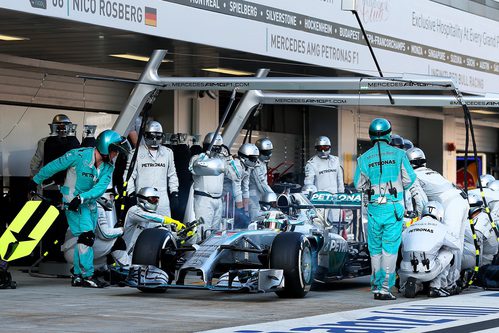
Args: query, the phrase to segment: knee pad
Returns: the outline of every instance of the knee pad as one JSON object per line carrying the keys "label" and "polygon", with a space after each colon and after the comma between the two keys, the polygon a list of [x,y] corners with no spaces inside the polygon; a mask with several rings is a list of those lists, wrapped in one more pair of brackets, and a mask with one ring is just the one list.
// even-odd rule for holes
{"label": "knee pad", "polygon": [[85,245],[89,247],[92,247],[94,243],[95,239],[95,235],[93,231],[89,231],[82,233],[78,238],[77,243]]}
{"label": "knee pad", "polygon": [[115,242],[111,250],[111,252],[118,250],[126,251],[126,244],[122,237],[118,237]]}

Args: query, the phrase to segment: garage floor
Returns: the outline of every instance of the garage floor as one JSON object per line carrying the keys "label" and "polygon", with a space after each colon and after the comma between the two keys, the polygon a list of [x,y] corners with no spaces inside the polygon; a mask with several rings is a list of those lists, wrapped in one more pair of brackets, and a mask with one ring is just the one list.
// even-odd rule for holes
{"label": "garage floor", "polygon": [[[69,279],[45,278],[35,278],[14,268],[11,272],[18,285],[18,290],[0,290],[0,332],[25,332],[29,331],[50,332],[189,332],[286,319],[385,305],[373,300],[369,290],[369,277],[337,282],[329,286],[311,292],[303,299],[288,300],[280,299],[274,294],[236,294],[207,291],[185,290],[169,290],[164,294],[144,294],[134,289],[126,287],[109,287],[104,289],[72,288]],[[402,297],[395,302],[403,302],[408,301]]]}

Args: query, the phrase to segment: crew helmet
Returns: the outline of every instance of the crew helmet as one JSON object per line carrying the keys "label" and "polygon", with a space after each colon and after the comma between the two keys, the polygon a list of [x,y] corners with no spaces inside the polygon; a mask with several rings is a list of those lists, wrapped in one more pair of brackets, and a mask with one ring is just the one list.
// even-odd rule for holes
{"label": "crew helmet", "polygon": [[469,214],[470,217],[476,212],[482,209],[484,204],[479,194],[474,192],[468,192],[468,202],[470,207]]}
{"label": "crew helmet", "polygon": [[315,141],[315,148],[318,154],[317,154],[320,158],[324,159],[328,158],[329,155],[331,151],[331,143],[330,139],[326,136],[319,136]]}
{"label": "crew helmet", "polygon": [[271,159],[273,149],[273,145],[270,139],[268,138],[262,138],[258,140],[257,140],[255,144],[258,149],[260,153],[259,159],[263,162],[267,162]]}
{"label": "crew helmet", "polygon": [[403,149],[404,147],[404,140],[401,136],[396,134],[392,134],[391,137],[390,145],[398,148]]}
{"label": "crew helmet", "polygon": [[425,206],[423,209],[422,213],[422,217],[426,216],[430,216],[441,222],[443,221],[444,213],[444,209],[441,203],[440,203],[436,201],[429,201]]}
{"label": "crew helmet", "polygon": [[146,145],[150,148],[158,148],[161,143],[162,143],[163,139],[164,136],[162,127],[160,123],[156,121],[152,120],[148,121],[145,127],[144,133],[144,137]]}
{"label": "crew helmet", "polygon": [[410,149],[405,153],[414,169],[416,169],[420,167],[426,166],[426,157],[424,153],[420,148],[415,147]]}
{"label": "crew helmet", "polygon": [[481,185],[484,187],[488,187],[488,184],[494,181],[495,181],[495,179],[492,175],[488,174],[483,174],[485,175],[481,175],[480,178]]}
{"label": "crew helmet", "polygon": [[99,134],[96,140],[96,147],[98,151],[101,155],[107,156],[113,151],[126,154],[127,155],[130,153],[131,147],[127,139],[121,136],[116,132],[112,130],[105,130]]}
{"label": "crew helmet", "polygon": [[50,128],[50,134],[52,135],[65,136],[69,134],[72,128],[71,128],[73,124],[72,123],[69,118],[69,117],[64,114],[57,114],[53,119],[51,124],[48,124]]}
{"label": "crew helmet", "polygon": [[262,194],[261,197],[260,203],[270,208],[271,207],[275,208],[277,204],[277,195],[273,192],[266,192]]}
{"label": "crew helmet", "polygon": [[317,188],[315,185],[311,184],[305,184],[301,189],[301,193],[305,195],[309,200],[313,194],[317,192]]}
{"label": "crew helmet", "polygon": [[143,187],[138,191],[137,196],[137,204],[145,210],[149,212],[156,212],[159,202],[159,192],[156,188],[150,187]]}
{"label": "crew helmet", "polygon": [[404,142],[403,149],[407,151],[408,150],[412,148],[414,148],[414,144],[409,140],[404,138],[403,140]]}
{"label": "crew helmet", "polygon": [[488,183],[488,188],[494,191],[498,191],[499,193],[499,180],[495,180],[493,181]]}
{"label": "crew helmet", "polygon": [[259,154],[260,156],[259,150],[255,144],[250,143],[246,143],[242,145],[241,145],[238,151],[238,155],[241,160],[246,167],[251,168],[255,167],[256,163],[258,160]]}
{"label": "crew helmet", "polygon": [[[223,141],[223,137],[218,133],[215,138],[212,149],[213,152],[219,153],[222,151]],[[214,136],[215,136],[215,132],[209,132],[205,137],[203,143],[203,149],[206,151],[209,147]]]}
{"label": "crew helmet", "polygon": [[392,133],[391,123],[387,120],[383,118],[375,118],[371,123],[369,127],[369,136],[372,142],[374,143],[378,141],[384,141],[390,144],[391,138],[391,131]]}

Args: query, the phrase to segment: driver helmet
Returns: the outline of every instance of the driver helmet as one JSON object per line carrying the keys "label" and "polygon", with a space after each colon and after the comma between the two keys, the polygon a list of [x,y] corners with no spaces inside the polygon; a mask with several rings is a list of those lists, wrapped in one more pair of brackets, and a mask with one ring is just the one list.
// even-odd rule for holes
{"label": "driver helmet", "polygon": [[436,201],[429,201],[425,206],[423,209],[422,213],[422,217],[426,216],[430,216],[439,221],[439,222],[443,222],[444,212],[444,210],[443,205]]}
{"label": "driver helmet", "polygon": [[495,179],[492,175],[488,174],[483,174],[485,175],[481,175],[480,178],[481,185],[484,187],[488,187],[488,184],[494,181],[495,181]]}
{"label": "driver helmet", "polygon": [[414,148],[414,144],[409,140],[404,138],[403,140],[404,142],[403,149],[406,151],[412,148]]}
{"label": "driver helmet", "polygon": [[127,155],[131,152],[131,147],[127,139],[121,136],[116,132],[112,130],[105,130],[99,134],[96,140],[96,148],[102,156],[109,156],[110,152],[116,151],[114,152],[122,153]]}
{"label": "driver helmet", "polygon": [[268,138],[262,138],[258,140],[257,140],[255,144],[258,149],[260,153],[259,159],[263,162],[267,162],[271,159],[273,149],[273,145],[270,139]]}
{"label": "driver helmet", "polygon": [[495,180],[493,181],[488,183],[488,188],[494,191],[498,191],[499,193],[499,180]]}
{"label": "driver helmet", "polygon": [[144,137],[146,145],[150,148],[157,149],[162,142],[163,140],[163,136],[164,136],[162,127],[160,123],[156,121],[148,121],[145,127],[144,133]]}
{"label": "driver helmet", "polygon": [[259,150],[255,144],[250,143],[246,143],[242,145],[241,146],[238,151],[238,156],[246,167],[250,168],[254,168],[258,160],[259,154],[260,156]]}
{"label": "driver helmet", "polygon": [[470,217],[476,212],[481,210],[483,207],[483,203],[482,199],[479,194],[478,194],[474,192],[469,192],[468,195],[468,202],[470,207],[469,214]]}
{"label": "driver helmet", "polygon": [[[50,128],[50,135],[56,135],[62,137],[64,137],[70,134],[70,133],[73,129],[72,123],[69,118],[69,117],[64,114],[57,114],[53,119],[51,124],[48,124]],[[76,129],[76,125],[75,123],[74,130],[75,131]]]}
{"label": "driver helmet", "polygon": [[391,137],[390,145],[400,149],[403,149],[404,147],[404,140],[401,136],[396,134],[392,134]]}
{"label": "driver helmet", "polygon": [[424,153],[420,148],[415,147],[410,149],[406,152],[406,154],[410,162],[414,169],[416,169],[420,167],[425,167],[426,165],[426,157]]}
{"label": "driver helmet", "polygon": [[391,131],[392,133],[391,123],[387,120],[383,118],[375,118],[371,123],[369,127],[369,136],[372,143],[380,141],[384,141],[389,144],[391,140]]}
{"label": "driver helmet", "polygon": [[326,159],[328,158],[331,151],[331,143],[330,139],[326,136],[319,136],[315,141],[315,148],[317,152],[318,157],[322,159]]}
{"label": "driver helmet", "polygon": [[309,200],[316,191],[317,193],[317,188],[315,185],[311,184],[306,184],[302,187],[301,192],[301,193],[305,195]]}
{"label": "driver helmet", "polygon": [[[217,133],[213,144],[212,151],[215,153],[221,153],[222,151],[222,147],[224,143],[221,134]],[[215,132],[209,132],[205,137],[203,143],[203,151],[207,151],[215,135]]]}
{"label": "driver helmet", "polygon": [[150,187],[143,187],[138,191],[137,196],[137,204],[146,211],[151,212],[156,212],[159,202],[159,192],[156,188]]}

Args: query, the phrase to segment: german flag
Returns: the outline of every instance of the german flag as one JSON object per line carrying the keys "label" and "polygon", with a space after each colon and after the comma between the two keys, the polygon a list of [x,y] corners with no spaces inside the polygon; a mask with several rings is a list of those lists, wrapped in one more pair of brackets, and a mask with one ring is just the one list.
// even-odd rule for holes
{"label": "german flag", "polygon": [[153,26],[156,27],[157,25],[157,11],[155,8],[147,7],[146,5],[145,10],[145,24],[149,26]]}

